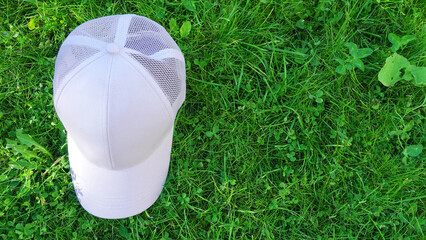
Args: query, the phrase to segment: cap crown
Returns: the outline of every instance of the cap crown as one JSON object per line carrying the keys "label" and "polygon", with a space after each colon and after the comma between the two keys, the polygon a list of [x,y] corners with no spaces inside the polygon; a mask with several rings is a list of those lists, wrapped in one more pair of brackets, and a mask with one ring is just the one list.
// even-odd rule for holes
{"label": "cap crown", "polygon": [[120,169],[132,167],[145,159],[153,152],[168,130],[173,127],[174,118],[185,97],[185,61],[180,49],[163,27],[148,18],[135,15],[114,15],[91,20],[82,24],[72,31],[61,46],[56,60],[53,84],[55,108],[67,131],[72,137],[82,153],[95,165],[109,169]]}

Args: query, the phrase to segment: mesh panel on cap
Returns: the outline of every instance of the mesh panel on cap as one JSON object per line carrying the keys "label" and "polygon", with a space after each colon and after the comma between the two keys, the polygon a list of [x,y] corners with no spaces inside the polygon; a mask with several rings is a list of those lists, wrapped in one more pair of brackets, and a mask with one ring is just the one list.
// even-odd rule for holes
{"label": "mesh panel on cap", "polygon": [[108,17],[103,17],[91,20],[84,23],[79,26],[71,32],[69,36],[84,36],[94,38],[103,41],[111,43],[114,41],[117,27],[118,20],[119,16],[106,16]]}
{"label": "mesh panel on cap", "polygon": [[65,45],[60,48],[55,64],[54,81],[53,80],[54,89],[55,93],[63,83],[63,79],[69,72],[75,68],[82,62],[93,55],[99,52],[99,50],[94,49],[87,47],[71,45]]}
{"label": "mesh panel on cap", "polygon": [[131,36],[135,34],[139,34],[143,32],[150,31],[159,32],[160,30],[157,23],[147,18],[139,16],[133,16],[130,22],[130,24],[128,30],[128,34]]}
{"label": "mesh panel on cap", "polygon": [[174,49],[180,51],[178,46],[164,28],[157,23],[147,18],[139,16],[133,16],[130,22],[128,30],[128,35],[126,39],[125,48],[134,49],[142,54],[137,54],[129,53],[129,55],[137,61],[153,75],[154,79],[172,105],[175,103],[175,102],[183,92],[183,84],[185,80],[185,64],[179,60],[172,57],[156,60],[149,57],[149,55],[152,55],[164,49]]}
{"label": "mesh panel on cap", "polygon": [[161,50],[169,48],[179,50],[179,48],[171,37],[163,27],[151,20],[147,18],[138,16],[135,16],[131,19],[128,31],[128,36],[126,42],[125,47],[138,51],[146,55],[150,55]]}
{"label": "mesh panel on cap", "polygon": [[177,72],[177,67],[180,61],[173,58],[170,58],[165,61],[158,61],[147,57],[142,55],[134,54],[128,54],[131,56],[148,70],[153,76],[156,82],[162,90],[172,105],[175,102],[181,92],[182,85],[181,82],[180,77]]}
{"label": "mesh panel on cap", "polygon": [[165,44],[158,40],[158,37],[153,37],[148,34],[146,35],[142,35],[133,37],[129,37],[127,40],[125,47],[141,52],[143,54],[147,55],[151,55],[161,50],[168,48]]}

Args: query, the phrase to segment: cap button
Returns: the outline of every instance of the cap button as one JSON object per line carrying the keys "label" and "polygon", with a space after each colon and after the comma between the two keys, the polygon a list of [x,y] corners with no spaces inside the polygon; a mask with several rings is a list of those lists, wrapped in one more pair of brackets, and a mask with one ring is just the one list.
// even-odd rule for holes
{"label": "cap button", "polygon": [[120,48],[117,44],[113,43],[109,43],[111,44],[108,44],[106,50],[107,48],[107,51],[111,54],[116,54],[120,52]]}

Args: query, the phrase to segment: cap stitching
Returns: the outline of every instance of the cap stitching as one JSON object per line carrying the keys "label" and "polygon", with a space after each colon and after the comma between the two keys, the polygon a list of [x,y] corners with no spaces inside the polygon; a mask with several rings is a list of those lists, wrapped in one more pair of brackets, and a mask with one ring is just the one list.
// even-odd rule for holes
{"label": "cap stitching", "polygon": [[113,63],[115,59],[114,57],[110,57],[111,60],[110,63],[108,74],[107,79],[108,77],[107,87],[106,100],[107,98],[106,105],[106,115],[105,130],[107,146],[107,150],[106,148],[108,158],[109,160],[111,169],[115,169],[113,168],[115,167],[112,159],[111,146],[109,134],[109,112],[110,102],[109,97],[110,93],[111,79],[112,73]]}

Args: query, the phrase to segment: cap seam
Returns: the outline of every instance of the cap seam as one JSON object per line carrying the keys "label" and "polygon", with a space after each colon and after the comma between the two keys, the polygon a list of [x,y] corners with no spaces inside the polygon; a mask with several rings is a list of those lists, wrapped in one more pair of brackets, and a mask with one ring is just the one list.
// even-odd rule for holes
{"label": "cap seam", "polygon": [[112,158],[111,147],[109,129],[109,116],[110,98],[109,98],[111,87],[111,80],[113,64],[115,58],[114,57],[110,57],[111,60],[110,63],[108,74],[107,79],[108,77],[107,87],[106,100],[107,98],[106,105],[106,113],[105,132],[106,136],[107,148],[106,150],[110,165],[110,168],[113,169],[115,168]]}

